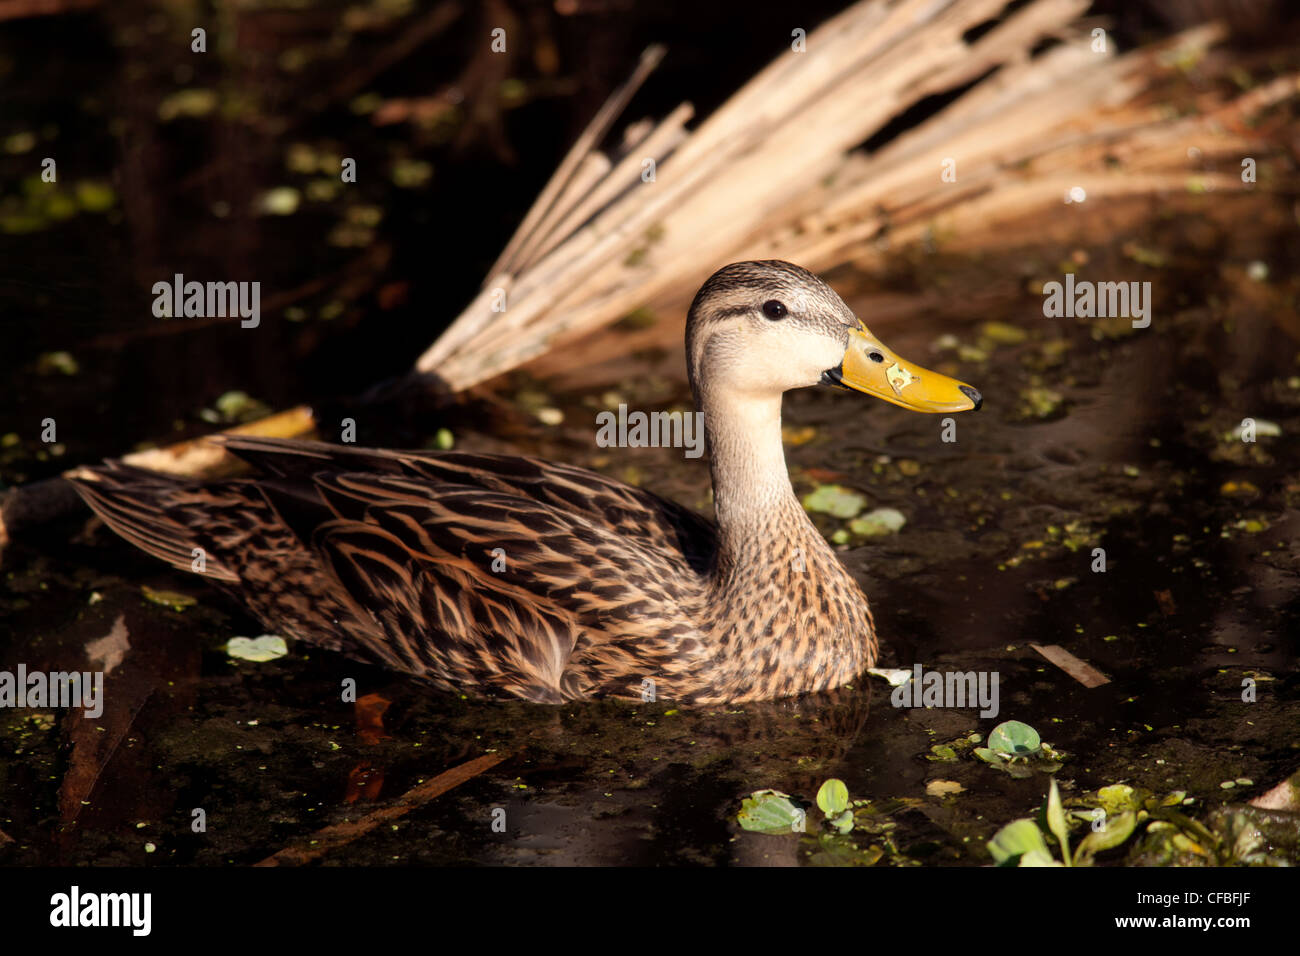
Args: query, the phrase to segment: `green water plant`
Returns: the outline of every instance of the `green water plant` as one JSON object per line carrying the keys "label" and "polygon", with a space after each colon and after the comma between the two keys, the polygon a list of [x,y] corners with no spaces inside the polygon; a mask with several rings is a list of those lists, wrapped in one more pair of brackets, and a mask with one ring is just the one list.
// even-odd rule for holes
{"label": "green water plant", "polygon": [[804,810],[792,801],[789,795],[773,789],[765,789],[753,793],[742,801],[742,807],[736,821],[745,831],[773,834],[797,832],[803,829]]}
{"label": "green water plant", "polygon": [[816,799],[817,805],[823,812],[827,821],[841,834],[847,834],[854,828],[853,812],[850,808],[847,786],[840,779],[832,778],[824,782],[818,792]]}
{"label": "green water plant", "polygon": [[[1053,778],[1037,819],[1023,818],[1003,826],[986,846],[998,866],[1091,866],[1098,854],[1121,846],[1144,826],[1148,833],[1169,832],[1177,848],[1196,852],[1208,859],[1216,859],[1215,850],[1221,841],[1203,825],[1176,809],[1188,799],[1182,790],[1160,795],[1123,784],[1115,784],[1067,802],[1061,799],[1056,782]],[[1088,831],[1071,850],[1071,828],[1083,824],[1088,825]],[[1059,858],[1054,854],[1049,840],[1055,843]]]}
{"label": "green water plant", "polygon": [[1001,723],[990,733],[987,747],[976,747],[973,751],[977,757],[997,769],[1002,770],[1016,777],[1029,777],[1037,770],[1048,773],[1053,773],[1060,769],[1064,755],[1042,741],[1037,731],[1028,724],[1014,720]]}
{"label": "green water plant", "polygon": [[[1110,817],[1103,812],[1092,818],[1098,824],[1070,851],[1070,824],[1055,779],[1052,779],[1038,822],[1030,818],[1019,819],[1001,828],[987,846],[997,865],[1026,867],[1049,866],[1090,866],[1096,854],[1121,845],[1132,835],[1138,822],[1137,813],[1128,809]],[[1056,859],[1047,841],[1048,836],[1054,839],[1059,849],[1060,859]]]}
{"label": "green water plant", "polygon": [[[776,834],[805,831],[805,810],[787,794],[771,789],[756,791],[742,801],[742,806],[737,818],[738,824],[746,831]],[[840,779],[831,778],[825,781],[818,790],[815,800],[818,807],[824,814],[826,825],[843,836],[854,828],[853,811],[847,787]]]}

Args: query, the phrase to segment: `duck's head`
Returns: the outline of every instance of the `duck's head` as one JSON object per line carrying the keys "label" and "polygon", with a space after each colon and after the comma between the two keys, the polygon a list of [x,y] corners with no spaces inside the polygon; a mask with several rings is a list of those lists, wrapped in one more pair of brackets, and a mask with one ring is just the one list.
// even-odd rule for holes
{"label": "duck's head", "polygon": [[902,359],[881,343],[828,285],[802,267],[778,260],[735,262],[715,272],[697,292],[687,322],[687,354],[690,373],[695,386],[724,389],[735,394],[761,396],[819,384],[866,393],[903,407],[923,412],[949,413],[980,408],[982,398],[975,388]]}

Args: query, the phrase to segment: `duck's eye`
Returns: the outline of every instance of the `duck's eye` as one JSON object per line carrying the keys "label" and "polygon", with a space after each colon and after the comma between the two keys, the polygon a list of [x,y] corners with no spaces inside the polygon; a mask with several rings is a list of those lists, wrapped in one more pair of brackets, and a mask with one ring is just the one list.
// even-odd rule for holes
{"label": "duck's eye", "polygon": [[762,311],[766,317],[773,320],[777,320],[786,317],[788,311],[785,305],[778,300],[769,300],[762,305]]}
{"label": "duck's eye", "polygon": [[869,353],[869,357],[873,362],[880,363],[884,361],[884,357],[882,353],[877,351],[873,351]]}

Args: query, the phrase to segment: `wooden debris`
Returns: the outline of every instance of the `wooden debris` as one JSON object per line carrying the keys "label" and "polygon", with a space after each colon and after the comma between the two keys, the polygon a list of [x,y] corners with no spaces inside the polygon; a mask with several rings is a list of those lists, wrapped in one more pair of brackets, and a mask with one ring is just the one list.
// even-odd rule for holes
{"label": "wooden debris", "polygon": [[307,843],[285,848],[259,862],[254,866],[288,866],[303,865],[317,860],[332,850],[346,845],[382,825],[387,824],[426,804],[438,796],[503,762],[511,754],[493,753],[476,758],[443,773],[409,790],[390,805],[375,811],[358,820],[336,824],[317,831]]}
{"label": "wooden debris", "polygon": [[1031,643],[1031,647],[1050,662],[1086,687],[1092,688],[1109,683],[1110,679],[1105,676],[1088,663],[1078,658],[1059,645],[1042,645]]}
{"label": "wooden debris", "polygon": [[[208,436],[167,446],[128,454],[120,459],[126,464],[172,474],[208,477],[217,476],[238,466],[238,460],[226,452]],[[313,433],[316,425],[311,409],[306,406],[298,406],[257,421],[233,427],[215,434],[267,437],[301,438]]]}

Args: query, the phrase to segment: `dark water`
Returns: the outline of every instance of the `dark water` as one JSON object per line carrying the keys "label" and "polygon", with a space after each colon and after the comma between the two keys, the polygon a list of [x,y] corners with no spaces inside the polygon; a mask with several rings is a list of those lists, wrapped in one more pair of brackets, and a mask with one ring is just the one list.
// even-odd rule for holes
{"label": "dark water", "polygon": [[[997,672],[1001,713],[892,708],[888,684],[874,678],[826,697],[713,710],[597,703],[554,708],[460,700],[304,646],[271,663],[234,662],[223,649],[228,638],[262,633],[238,604],[133,550],[79,513],[27,533],[4,550],[0,567],[0,667],[84,668],[86,646],[121,625],[131,649],[109,676],[104,718],[90,721],[53,709],[0,711],[0,863],[252,864],[333,824],[367,815],[442,772],[493,751],[507,759],[396,820],[321,856],[324,863],[983,864],[997,828],[1036,811],[1049,784],[1041,771],[1017,779],[975,760],[963,744],[952,762],[931,751],[1012,718],[1030,724],[1066,758],[1056,777],[1067,798],[1114,783],[1187,796],[1194,817],[1263,792],[1300,766],[1300,337],[1295,196],[1177,196],[1112,237],[1097,224],[1009,238],[998,255],[904,254],[883,276],[834,276],[870,324],[873,295],[942,286],[952,297],[922,321],[877,330],[899,352],[979,385],[987,407],[960,420],[957,443],[941,443],[934,419],[818,390],[787,399],[788,457],[798,492],[838,481],[908,518],[898,535],[852,543],[842,554],[875,606],[885,666]],[[548,72],[538,43],[513,66],[530,92],[524,104],[480,125],[374,127],[347,108],[359,91],[423,96],[465,75],[464,36],[482,24],[467,13],[416,62],[400,62],[354,93],[327,95],[384,48],[384,31],[351,30],[347,57],[318,51],[336,30],[327,16],[310,31],[266,15],[242,23],[266,59],[212,60],[184,76],[176,23],[137,21],[122,12],[59,21],[76,66],[33,72],[52,42],[51,21],[7,26],[1,42],[13,130],[36,129],[43,145],[2,158],[10,197],[49,138],[70,181],[108,184],[114,206],[4,237],[5,371],[17,402],[0,402],[0,433],[19,437],[0,451],[0,476],[11,485],[131,447],[212,430],[199,412],[236,388],[271,406],[341,401],[404,369],[466,300],[573,133],[648,38],[679,41],[664,90],[701,85],[696,104],[714,103],[767,56],[717,65],[704,36],[647,13],[633,31],[611,13],[575,23],[534,10],[533,30],[554,40],[562,68]],[[540,428],[526,410],[536,383],[511,382],[490,419],[477,404],[441,420],[373,419],[368,441],[417,445],[448,424],[461,448],[511,448],[599,468],[708,510],[707,469],[668,450],[597,450],[588,423],[610,389],[647,406],[684,400],[682,384],[627,378],[545,396],[566,414],[563,427]],[[171,274],[260,280],[303,314],[265,324],[255,344],[227,325],[193,329],[148,316],[148,285]],[[367,174],[354,191],[281,218],[249,213],[264,189],[312,180],[283,168],[288,141],[388,170],[395,158],[431,162],[432,180],[413,192]],[[869,803],[849,839],[745,834],[734,822],[743,796],[770,786],[810,802],[829,776]],[[1046,320],[1029,282],[1052,278],[1081,249],[1080,277],[1153,282],[1153,326],[1134,331],[1121,320]],[[211,85],[253,100],[246,115],[158,121],[158,100],[176,89]],[[1090,690],[1042,658],[1030,643],[1061,645],[1111,679]],[[304,79],[287,79],[269,64],[297,48],[316,52]],[[1225,436],[1247,416],[1278,426],[1252,445]],[[383,714],[381,728],[339,693],[346,678]],[[32,422],[57,418],[62,454],[48,455]],[[77,359],[76,375],[53,371],[37,357],[66,349]],[[145,587],[196,598],[182,611],[146,600]],[[1129,242],[1164,253],[1164,266],[1142,265],[1123,249]],[[342,224],[361,225],[357,246],[319,241]],[[654,114],[681,98],[659,91],[638,108]],[[935,348],[942,334],[954,334],[969,351]],[[1106,550],[1108,571],[1092,573],[1092,548]],[[935,780],[960,784],[955,796],[927,792]],[[1256,702],[1242,702],[1243,678],[1259,682]],[[375,228],[357,209],[381,209]]]}

